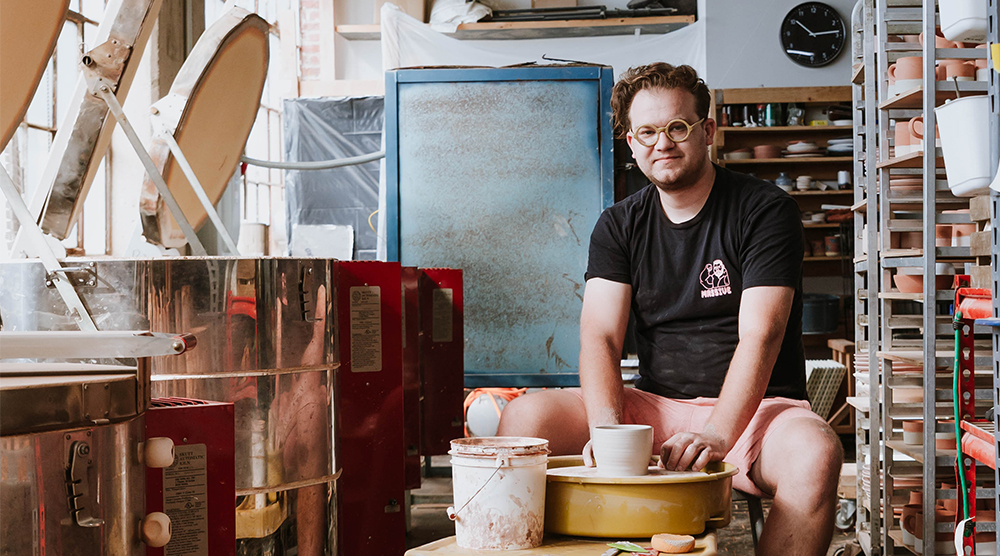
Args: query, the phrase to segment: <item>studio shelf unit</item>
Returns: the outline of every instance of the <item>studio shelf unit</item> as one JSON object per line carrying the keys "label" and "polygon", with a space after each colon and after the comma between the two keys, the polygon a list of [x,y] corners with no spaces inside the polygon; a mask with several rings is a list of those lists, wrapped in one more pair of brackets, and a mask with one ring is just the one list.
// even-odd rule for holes
{"label": "studio shelf unit", "polygon": [[[794,189],[789,192],[797,202],[802,212],[821,212],[824,206],[850,207],[852,191],[849,185],[838,188],[838,172],[850,170],[853,158],[850,152],[835,156],[813,155],[778,156],[766,158],[729,159],[733,151],[751,149],[759,145],[772,145],[784,149],[792,141],[811,141],[824,150],[831,139],[848,139],[854,131],[854,125],[831,125],[824,114],[823,125],[737,126],[729,114],[737,114],[744,105],[755,111],[758,105],[795,103],[806,111],[803,118],[810,116],[820,117],[820,109],[851,101],[851,87],[837,87],[818,87],[719,89],[713,91],[713,117],[719,123],[711,150],[713,160],[719,165],[756,176],[774,182],[782,172],[794,179],[800,176],[811,176],[814,180],[813,188],[804,190]],[[849,264],[850,255],[845,242],[839,254],[828,256],[825,249],[820,252],[812,252],[810,240],[823,241],[825,236],[838,234],[842,226],[833,222],[812,222],[805,224],[807,239],[804,276],[837,276],[845,272]],[[840,338],[850,334],[847,329],[839,331]],[[825,191],[818,188],[819,182],[824,183]],[[818,344],[825,346],[825,339]]]}
{"label": "studio shelf unit", "polygon": [[[955,432],[952,386],[956,361],[952,315],[956,283],[967,284],[967,279],[925,279],[914,294],[899,289],[907,273],[937,276],[940,262],[953,266],[960,277],[992,258],[993,273],[985,274],[997,316],[996,233],[983,233],[988,223],[995,230],[996,199],[957,197],[951,193],[941,150],[925,138],[915,152],[896,154],[895,125],[921,115],[926,130],[935,130],[935,109],[958,95],[990,95],[991,155],[998,160],[996,73],[991,71],[989,80],[955,84],[935,79],[935,64],[942,59],[982,59],[987,49],[935,47],[934,41],[909,41],[919,35],[934,37],[938,20],[935,0],[862,0],[852,17],[852,99],[858,132],[854,145],[854,301],[857,315],[855,391],[858,494],[857,537],[866,555],[942,555],[945,541],[952,542],[956,522],[936,523],[935,510],[939,502],[952,509],[957,506],[956,450],[935,447],[936,434]],[[998,341],[992,328],[974,325],[975,358],[968,362],[970,391],[979,418],[997,403]],[[919,85],[889,96],[888,67],[905,56],[922,56],[924,78]],[[913,492],[921,492],[924,536],[922,551],[905,543],[899,515]],[[981,465],[975,472],[976,508],[996,510],[998,480],[993,470]],[[1000,554],[994,535],[997,525],[988,512],[980,512],[976,527],[981,553]],[[904,442],[903,422],[922,423],[921,443]],[[989,0],[990,42],[996,42],[997,0]],[[976,241],[963,241],[948,234],[975,229]],[[989,207],[992,217],[975,219],[976,203]]]}

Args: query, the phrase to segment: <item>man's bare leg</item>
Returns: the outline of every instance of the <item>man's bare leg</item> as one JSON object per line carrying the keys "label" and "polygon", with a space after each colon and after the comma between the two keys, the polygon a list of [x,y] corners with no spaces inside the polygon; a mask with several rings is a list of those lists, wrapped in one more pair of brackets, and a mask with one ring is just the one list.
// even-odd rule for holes
{"label": "man's bare leg", "polygon": [[502,411],[497,434],[501,436],[521,436],[542,438],[549,441],[549,448],[552,455],[566,455],[581,454],[584,446],[590,437],[584,404],[579,396],[567,390],[545,390],[524,395],[512,400]]}
{"label": "man's bare leg", "polygon": [[783,423],[767,439],[756,462],[751,469],[750,477],[762,490],[775,494],[756,553],[761,556],[795,555],[802,556],[825,556],[831,541],[837,501],[836,495],[843,456],[840,440],[829,426],[814,419],[798,418]]}

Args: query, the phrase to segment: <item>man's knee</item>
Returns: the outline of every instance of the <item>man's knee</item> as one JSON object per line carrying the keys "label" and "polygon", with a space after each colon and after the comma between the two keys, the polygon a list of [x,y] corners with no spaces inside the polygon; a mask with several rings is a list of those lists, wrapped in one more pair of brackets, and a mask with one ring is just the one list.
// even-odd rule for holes
{"label": "man's knee", "polygon": [[776,486],[779,492],[784,484],[801,493],[812,491],[825,498],[834,494],[838,484],[844,455],[842,446],[839,438],[828,424],[814,419],[798,419],[788,423],[788,427],[779,436],[781,444],[780,449],[770,452],[770,457],[777,458]]}
{"label": "man's knee", "polygon": [[549,405],[545,403],[546,392],[538,392],[536,393],[523,395],[516,398],[506,405],[502,411],[498,428],[498,434],[504,436],[537,436],[544,431],[549,420],[551,411]]}

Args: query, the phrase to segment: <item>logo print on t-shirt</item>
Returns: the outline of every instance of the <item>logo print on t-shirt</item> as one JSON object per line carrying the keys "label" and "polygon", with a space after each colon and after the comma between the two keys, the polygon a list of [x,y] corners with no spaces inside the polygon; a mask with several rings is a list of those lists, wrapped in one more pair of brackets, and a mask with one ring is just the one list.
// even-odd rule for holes
{"label": "logo print on t-shirt", "polygon": [[699,277],[700,282],[703,289],[701,293],[701,298],[708,298],[721,296],[731,294],[730,280],[728,272],[722,260],[717,258],[712,263],[706,264]]}

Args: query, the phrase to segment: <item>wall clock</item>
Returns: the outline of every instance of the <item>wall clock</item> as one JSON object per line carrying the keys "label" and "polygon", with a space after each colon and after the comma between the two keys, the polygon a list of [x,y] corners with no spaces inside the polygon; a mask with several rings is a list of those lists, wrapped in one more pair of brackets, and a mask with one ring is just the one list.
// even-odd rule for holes
{"label": "wall clock", "polygon": [[782,22],[780,29],[780,42],[785,53],[795,63],[808,67],[819,67],[833,62],[842,51],[846,41],[846,28],[843,20],[835,9],[826,4],[818,2],[806,2],[791,9]]}

